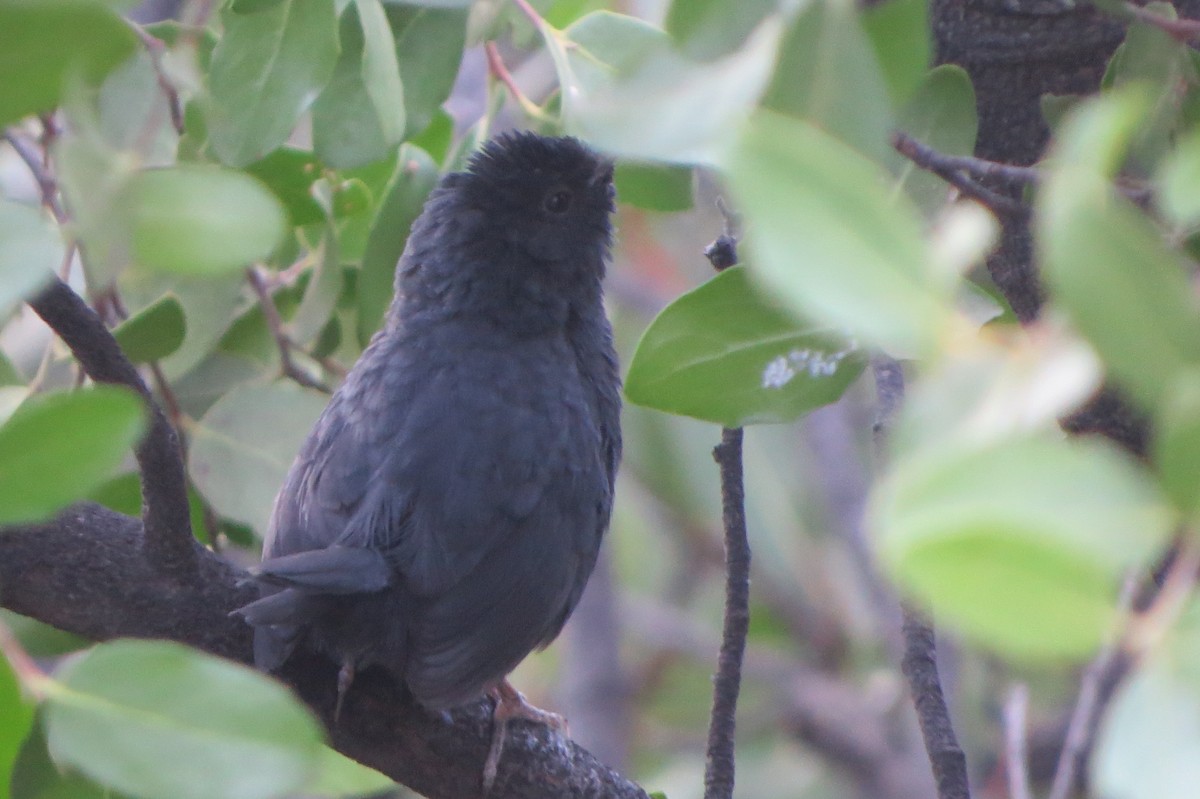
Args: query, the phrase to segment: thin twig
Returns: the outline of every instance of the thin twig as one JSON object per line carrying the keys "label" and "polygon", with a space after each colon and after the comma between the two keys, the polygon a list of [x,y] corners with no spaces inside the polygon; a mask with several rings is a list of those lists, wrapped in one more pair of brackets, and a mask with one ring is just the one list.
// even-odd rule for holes
{"label": "thin twig", "polygon": [[279,352],[283,374],[303,386],[327,393],[331,393],[331,389],[322,382],[314,378],[295,364],[292,355],[294,344],[284,329],[284,324],[264,279],[256,267],[251,267],[246,270],[247,278],[258,299],[268,326],[271,331]]}
{"label": "thin twig", "polygon": [[[1101,649],[1099,653],[1088,665],[1082,674],[1079,693],[1070,720],[1048,799],[1067,799],[1074,790],[1077,777],[1084,765],[1096,731],[1096,723],[1107,699],[1111,697],[1112,691],[1101,691],[1102,686],[1107,682],[1121,652],[1120,641],[1114,640]],[[1118,600],[1118,610],[1121,615],[1128,613],[1136,593],[1136,580],[1131,576],[1125,582]]]}
{"label": "thin twig", "polygon": [[489,73],[506,87],[510,94],[526,114],[535,119],[543,119],[545,115],[541,108],[524,94],[516,84],[514,79],[504,63],[497,45],[494,41],[489,41],[485,45]]}
{"label": "thin twig", "polygon": [[[932,626],[916,608],[902,602],[902,636],[905,645],[900,667],[908,683],[922,735],[936,785],[938,799],[971,799],[965,755],[957,740],[946,702],[938,670],[935,635]],[[873,431],[874,449],[882,462],[891,424],[903,401],[905,390],[904,374],[898,362],[886,355],[878,354],[872,358],[872,369],[875,380],[878,411]]]}
{"label": "thin twig", "polygon": [[41,157],[35,146],[10,129],[4,132],[3,139],[10,144],[21,159],[26,165],[38,185],[42,202],[53,214],[60,223],[66,221],[67,216],[58,198],[58,188],[57,183],[46,168]]}
{"label": "thin twig", "polygon": [[1029,778],[1028,758],[1027,716],[1029,697],[1028,685],[1020,683],[1012,686],[1004,705],[1005,757],[1010,799],[1033,799]]}
{"label": "thin twig", "polygon": [[527,0],[513,0],[514,3],[525,16],[540,30],[545,21]]}
{"label": "thin twig", "polygon": [[185,128],[182,103],[178,92],[167,76],[162,59],[166,47],[162,41],[146,32],[142,26],[131,23],[131,27],[140,40],[150,56],[159,87],[163,93],[167,102],[171,122],[176,132],[183,136]]}
{"label": "thin twig", "polygon": [[938,799],[970,799],[970,794],[966,760],[953,728],[938,671],[935,632],[920,611],[902,602],[903,618],[902,628],[905,644],[902,671],[908,681],[923,738],[936,783]]}
{"label": "thin twig", "polygon": [[990,189],[977,182],[972,176],[987,177],[999,177],[1026,182],[1036,178],[1036,171],[1025,167],[1016,167],[959,156],[947,156],[932,149],[899,131],[892,134],[892,144],[895,149],[918,166],[937,175],[960,190],[963,194],[980,202],[998,214],[1023,217],[1029,216],[1030,208],[1019,201]]}
{"label": "thin twig", "polygon": [[21,687],[36,700],[44,698],[44,685],[50,678],[29,654],[4,620],[0,618],[0,656],[7,660]]}
{"label": "thin twig", "polygon": [[1126,3],[1124,7],[1135,20],[1158,28],[1182,43],[1189,43],[1200,36],[1200,20],[1184,18],[1170,18],[1131,3]]}
{"label": "thin twig", "polygon": [[127,359],[109,330],[84,300],[62,281],[54,278],[49,286],[29,301],[30,306],[65,342],[89,377],[98,382],[122,385],[132,389],[142,397],[150,417],[149,429],[135,450],[141,476],[143,499],[143,519],[147,554],[167,572],[185,578],[190,577],[196,568],[194,539],[191,531],[186,482],[178,434],[156,402],[136,369]]}
{"label": "thin twig", "polygon": [[720,467],[727,567],[725,613],[718,671],[714,679],[713,703],[708,740],[704,799],[730,799],[733,794],[735,767],[734,757],[735,715],[741,680],[741,670],[749,624],[749,585],[750,551],[746,529],[742,458],[743,432],[741,428],[725,428],[722,432],[722,442],[714,449],[714,457]]}

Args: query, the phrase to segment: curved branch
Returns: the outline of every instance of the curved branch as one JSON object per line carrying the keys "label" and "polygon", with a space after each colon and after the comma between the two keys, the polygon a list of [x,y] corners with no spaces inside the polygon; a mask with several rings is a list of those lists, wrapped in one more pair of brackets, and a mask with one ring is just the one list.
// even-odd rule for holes
{"label": "curved branch", "polygon": [[[238,586],[245,574],[207,550],[197,550],[196,580],[180,580],[164,572],[143,547],[141,522],[91,503],[72,507],[47,524],[0,531],[0,605],[98,641],[124,636],[167,638],[245,663],[252,662],[250,628],[227,614],[252,598],[252,588]],[[434,799],[474,799],[480,796],[482,768],[491,740],[491,704],[485,699],[445,716],[426,713],[389,678],[368,670],[357,678],[337,723],[333,724],[337,666],[318,655],[301,655],[290,660],[281,676],[325,723],[335,748]],[[540,726],[515,720],[510,728],[499,772],[488,799],[648,798],[642,789],[599,763],[586,750]]]}
{"label": "curved branch", "polygon": [[144,547],[151,560],[167,574],[195,577],[197,545],[191,531],[186,481],[178,434],[155,401],[143,380],[103,322],[81,297],[61,280],[53,279],[49,286],[29,301],[30,306],[69,347],[87,375],[95,381],[125,386],[137,392],[144,399],[150,422],[149,429],[136,449],[143,494]]}

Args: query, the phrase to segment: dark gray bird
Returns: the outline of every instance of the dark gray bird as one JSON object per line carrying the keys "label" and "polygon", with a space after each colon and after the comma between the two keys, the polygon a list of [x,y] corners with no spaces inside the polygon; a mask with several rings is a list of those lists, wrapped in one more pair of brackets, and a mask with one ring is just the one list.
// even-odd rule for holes
{"label": "dark gray bird", "polygon": [[504,680],[527,654],[555,639],[580,598],[611,516],[615,471],[621,452],[619,375],[601,290],[610,245],[613,204],[612,165],[576,140],[513,132],[491,140],[470,160],[467,171],[444,176],[414,224],[397,271],[396,295],[384,323],[314,426],[278,495],[257,578],[263,597],[238,611],[255,629],[255,662],[266,671],[278,668],[301,641],[340,661],[339,706],[356,669],[379,665],[405,684],[419,702],[430,709],[447,709],[497,691],[499,742],[507,715],[537,715]]}

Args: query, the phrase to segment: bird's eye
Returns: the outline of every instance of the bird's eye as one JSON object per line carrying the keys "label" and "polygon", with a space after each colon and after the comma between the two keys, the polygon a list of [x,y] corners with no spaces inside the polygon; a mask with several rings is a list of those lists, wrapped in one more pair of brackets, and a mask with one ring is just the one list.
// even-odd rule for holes
{"label": "bird's eye", "polygon": [[565,190],[557,190],[548,194],[543,201],[543,205],[546,211],[555,214],[561,214],[567,211],[570,205],[571,199],[571,193]]}

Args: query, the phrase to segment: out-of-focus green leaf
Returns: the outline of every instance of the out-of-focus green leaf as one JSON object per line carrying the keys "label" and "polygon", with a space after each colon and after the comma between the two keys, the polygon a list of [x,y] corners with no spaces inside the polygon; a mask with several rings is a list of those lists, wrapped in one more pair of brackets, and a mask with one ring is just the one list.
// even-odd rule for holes
{"label": "out-of-focus green leaf", "polygon": [[1200,676],[1197,669],[1200,658],[1200,607],[1192,600],[1169,639],[1156,651],[1150,653],[1138,670],[1121,684],[1099,727],[1094,753],[1090,759],[1090,784],[1097,795],[1117,799],[1190,799],[1200,775]]}
{"label": "out-of-focus green leaf", "polygon": [[60,235],[39,210],[32,207],[0,199],[0,317],[5,317],[15,305],[33,293],[51,278],[62,263],[64,250]]}
{"label": "out-of-focus green leaf", "polygon": [[421,212],[425,199],[437,180],[437,166],[429,155],[419,148],[406,143],[401,149],[399,164],[373,222],[357,283],[359,342],[364,345],[379,327],[392,297],[395,268],[406,241],[411,226]]}
{"label": "out-of-focus green leaf", "polygon": [[1114,375],[1150,408],[1156,405],[1175,373],[1200,363],[1200,314],[1182,260],[1166,247],[1160,234],[1141,213],[1094,176],[1069,171],[1052,178],[1039,200],[1039,239],[1044,274],[1056,300],[1095,347]]}
{"label": "out-of-focus green leaf", "polygon": [[870,43],[860,25],[858,12],[854,5],[840,0],[816,0],[802,11],[779,47],[780,58],[771,83],[763,99],[764,106],[779,112],[803,118],[875,160],[882,160],[889,151],[888,135],[892,127],[891,100],[885,80]]}
{"label": "out-of-focus green leaf", "polygon": [[769,14],[777,8],[776,0],[674,0],[670,5],[664,26],[682,53],[701,62],[726,55],[742,44],[753,29]]}
{"label": "out-of-focus green leaf", "polygon": [[0,84],[0,127],[13,123],[27,115],[47,110],[59,104],[68,83],[75,80],[97,83],[112,69],[133,53],[137,45],[136,37],[128,25],[102,3],[91,0],[7,0],[0,4],[0,31],[4,32],[3,45],[0,49],[0,72],[5,78]]}
{"label": "out-of-focus green leaf", "polygon": [[844,332],[867,344],[908,356],[928,352],[948,319],[953,280],[933,268],[921,235],[921,224],[915,211],[902,197],[888,198],[879,168],[853,149],[806,122],[761,110],[752,117],[738,143],[724,156],[723,170],[749,226],[745,244],[753,272],[779,300],[805,317]]}
{"label": "out-of-focus green leaf", "polygon": [[340,261],[335,229],[330,223],[323,237],[302,302],[287,325],[293,341],[305,347],[312,342],[327,324],[336,305],[343,286],[343,272]]}
{"label": "out-of-focus green leaf", "polygon": [[46,723],[49,748],[56,761],[74,767],[101,783],[133,796],[154,799],[169,796],[181,799],[269,799],[297,793],[314,775],[321,748],[321,731],[316,721],[282,685],[253,670],[171,642],[127,640],[101,644],[82,656],[65,663],[48,691]]}
{"label": "out-of-focus green leaf", "polygon": [[1192,368],[1178,374],[1166,392],[1155,419],[1154,430],[1153,460],[1159,471],[1164,489],[1179,510],[1188,515],[1194,515],[1200,508],[1200,369]]}
{"label": "out-of-focus green leaf", "polygon": [[862,15],[862,26],[872,46],[883,77],[893,103],[899,107],[906,103],[925,77],[931,61],[931,48],[929,38],[928,0],[887,0],[864,8]]}
{"label": "out-of-focus green leaf", "polygon": [[98,291],[110,285],[130,259],[126,205],[118,200],[119,195],[136,172],[136,160],[125,154],[119,154],[104,145],[95,137],[82,134],[65,136],[54,148],[58,179],[86,255],[83,261],[89,286]]}
{"label": "out-of-focus green leaf", "polygon": [[385,12],[394,37],[400,76],[404,83],[404,114],[406,122],[406,138],[410,139],[427,128],[442,104],[449,96],[460,67],[465,42],[468,11],[464,8],[419,7],[415,5],[385,4]]}
{"label": "out-of-focus green leaf", "polygon": [[243,166],[263,158],[286,140],[298,120],[332,76],[338,55],[337,26],[333,0],[283,0],[268,7],[241,14],[237,8],[227,8],[222,14],[224,34],[213,53],[209,81],[212,100],[207,122],[212,146],[219,159],[233,166]]}
{"label": "out-of-focus green leaf", "polygon": [[1117,447],[1098,439],[1064,440],[1053,433],[1004,439],[985,446],[949,445],[924,449],[919,456],[894,462],[892,473],[873,492],[869,519],[883,564],[903,587],[921,597],[941,620],[988,647],[1018,659],[1078,660],[1088,657],[1109,632],[1116,617],[1116,598],[1123,575],[1130,569],[1147,565],[1169,538],[1173,518],[1145,472]]}
{"label": "out-of-focus green leaf", "polygon": [[190,274],[217,274],[242,268],[256,260],[266,258],[280,244],[287,217],[275,196],[254,179],[239,171],[198,165],[187,165],[139,173],[130,181],[121,198],[128,206],[133,252],[139,263],[153,268]]}
{"label": "out-of-focus green leaf", "polygon": [[143,363],[159,360],[170,355],[180,347],[185,337],[186,325],[183,307],[173,294],[165,294],[159,300],[143,309],[126,320],[113,331],[114,336],[129,359],[134,363]]}
{"label": "out-of-focus green leaf", "polygon": [[463,9],[468,8],[473,4],[474,0],[382,0],[387,5],[409,5],[429,8],[458,9]]}
{"label": "out-of-focus green leaf", "polygon": [[150,54],[143,49],[112,72],[102,84],[96,102],[96,128],[99,136],[116,150],[138,152],[144,165],[159,166],[173,163],[176,156],[179,136],[171,122],[169,102],[160,85],[160,78]]}
{"label": "out-of-focus green leaf", "polygon": [[752,289],[743,267],[732,267],[670,304],[646,329],[631,363],[624,390],[631,401],[664,411],[712,421],[728,427],[790,421],[815,408],[837,400],[865,367],[866,356],[841,334],[822,326],[800,321],[762,299]]}
{"label": "out-of-focus green leaf", "polygon": [[887,439],[894,459],[914,457],[919,451],[960,445],[978,447],[1037,432],[1048,434],[1058,429],[1058,420],[1075,410],[1099,389],[1103,378],[1102,366],[1089,346],[1064,326],[1046,323],[1035,338],[1017,330],[1005,337],[1001,334],[977,341],[972,347],[940,361],[932,368],[927,370],[908,388],[902,411]]}
{"label": "out-of-focus green leaf", "polygon": [[341,52],[332,76],[313,107],[313,139],[315,152],[329,165],[340,168],[357,166],[380,160],[401,140],[405,129],[404,95],[396,54],[396,44],[379,0],[355,0],[342,14],[339,30]]}
{"label": "out-of-focus green leaf", "polygon": [[16,762],[12,779],[12,796],[18,799],[127,799],[124,795],[99,786],[73,770],[64,769],[53,762],[46,745],[43,717],[37,717]]}
{"label": "out-of-focus green leaf", "polygon": [[[923,81],[910,94],[910,99],[900,109],[897,124],[898,129],[941,153],[967,156],[973,153],[977,131],[975,94],[968,74],[956,65],[942,65],[929,72]],[[918,167],[910,160],[893,151],[887,159],[897,177],[897,182],[926,214],[931,214],[945,205],[950,194],[947,183],[940,177]]]}
{"label": "out-of-focus green leaf", "polygon": [[[1181,109],[1189,84],[1194,88],[1197,83],[1197,71],[1192,61],[1188,45],[1156,25],[1136,20],[1130,24],[1124,41],[1112,57],[1106,80],[1114,90],[1133,85],[1147,92],[1153,102],[1139,119],[1135,136],[1131,142],[1128,167],[1145,175],[1150,173],[1154,166],[1169,149],[1181,124]],[[1170,3],[1156,2],[1146,5],[1148,10],[1166,19],[1174,19],[1177,13]]]}
{"label": "out-of-focus green leaf", "polygon": [[692,171],[689,167],[657,165],[633,161],[618,161],[614,177],[618,200],[623,203],[646,209],[665,212],[686,210],[692,207]]}
{"label": "out-of-focus green leaf", "polygon": [[246,167],[245,171],[262,181],[284,205],[292,227],[298,227],[321,221],[324,215],[320,206],[313,198],[311,192],[312,185],[323,176],[323,166],[318,158],[310,152],[282,146],[262,159]]}
{"label": "out-of-focus green leaf", "polygon": [[15,675],[5,657],[0,657],[0,799],[9,799],[13,766],[25,739],[33,725],[34,709],[33,704],[24,695]]}
{"label": "out-of-focus green leaf", "polygon": [[327,397],[291,384],[278,383],[237,387],[222,396],[193,427],[189,459],[189,473],[204,496],[220,514],[253,527],[260,535],[265,533],[274,499],[300,446],[327,402]]}
{"label": "out-of-focus green leaf", "polygon": [[1200,181],[1200,131],[1194,131],[1179,142],[1160,164],[1156,176],[1156,199],[1158,207],[1177,225],[1190,228],[1200,224]]}
{"label": "out-of-focus green leaf", "polygon": [[44,519],[68,503],[82,497],[114,472],[144,431],[144,410],[140,399],[124,389],[103,386],[92,389],[43,395],[27,400],[0,429],[0,523],[5,525]]}
{"label": "out-of-focus green leaf", "polygon": [[776,16],[769,17],[749,36],[742,48],[723,58],[704,64],[691,63],[673,51],[666,34],[640,20],[608,12],[597,12],[584,17],[562,32],[542,23],[541,32],[555,63],[562,91],[562,114],[566,130],[609,152],[634,159],[686,164],[712,162],[720,145],[728,139],[767,83],[779,40],[781,24]]}
{"label": "out-of-focus green leaf", "polygon": [[368,797],[385,793],[394,788],[395,784],[390,778],[341,754],[326,745],[321,750],[318,760],[318,771],[315,783],[305,787],[305,795],[333,799],[341,799],[345,797]]}

